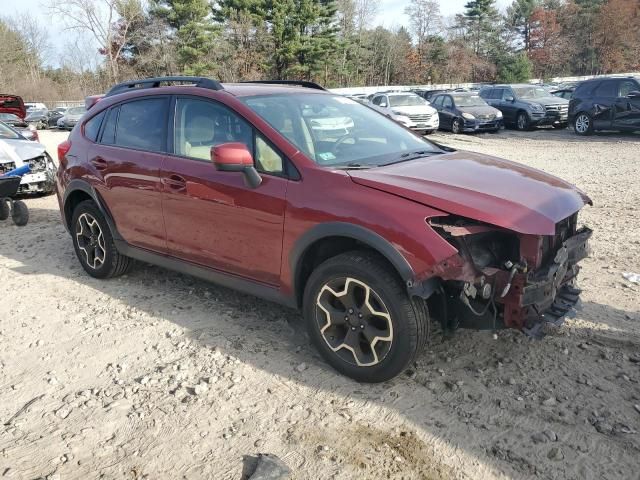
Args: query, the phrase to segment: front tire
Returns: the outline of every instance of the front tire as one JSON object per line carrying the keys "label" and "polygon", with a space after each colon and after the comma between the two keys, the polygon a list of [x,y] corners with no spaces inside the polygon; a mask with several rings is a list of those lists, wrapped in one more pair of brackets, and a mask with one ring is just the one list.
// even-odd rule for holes
{"label": "front tire", "polygon": [[530,121],[529,117],[527,113],[523,111],[522,111],[518,113],[518,114],[516,122],[516,126],[519,131],[526,131],[530,130]]}
{"label": "front tire", "polygon": [[389,380],[404,371],[425,347],[429,333],[429,317],[425,302],[409,298],[405,287],[390,266],[378,255],[364,251],[352,251],[331,258],[317,267],[310,276],[305,289],[303,303],[304,315],[311,340],[327,362],[341,373],[357,381],[375,383]]}
{"label": "front tire", "polygon": [[578,135],[583,136],[587,136],[593,134],[593,121],[590,115],[586,113],[582,112],[577,115],[574,121],[574,130]]}
{"label": "front tire", "polygon": [[452,122],[451,129],[452,133],[457,134],[458,134],[462,133],[462,126],[461,121],[459,118],[455,118]]}
{"label": "front tire", "polygon": [[84,270],[91,276],[95,278],[105,279],[119,276],[127,272],[133,263],[132,259],[119,253],[116,248],[107,222],[102,214],[93,201],[87,200],[80,203],[73,212],[71,227],[71,231],[75,252]]}

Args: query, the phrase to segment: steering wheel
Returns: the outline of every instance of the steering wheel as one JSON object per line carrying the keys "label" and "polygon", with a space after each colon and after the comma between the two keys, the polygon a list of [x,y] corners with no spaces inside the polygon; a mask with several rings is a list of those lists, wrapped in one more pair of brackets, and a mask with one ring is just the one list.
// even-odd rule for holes
{"label": "steering wheel", "polygon": [[337,139],[331,149],[332,153],[335,153],[340,145],[346,140],[350,138],[357,142],[358,138],[356,135],[351,132],[348,132],[342,136]]}

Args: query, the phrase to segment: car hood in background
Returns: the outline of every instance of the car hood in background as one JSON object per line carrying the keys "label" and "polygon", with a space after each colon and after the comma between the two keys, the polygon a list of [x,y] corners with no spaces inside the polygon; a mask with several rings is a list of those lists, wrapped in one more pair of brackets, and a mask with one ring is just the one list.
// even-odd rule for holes
{"label": "car hood in background", "polygon": [[387,107],[396,112],[400,113],[404,115],[412,115],[427,114],[431,115],[437,112],[435,109],[429,105],[419,105],[415,106],[407,106]]}
{"label": "car hood in background", "polygon": [[469,106],[457,107],[461,112],[473,114],[474,116],[489,115],[496,115],[499,110],[487,105],[485,106]]}
{"label": "car hood in background", "polygon": [[529,99],[524,98],[521,100],[529,102],[537,103],[543,106],[554,105],[568,105],[569,101],[563,98],[555,96],[549,94],[549,97],[544,97]]}
{"label": "car hood in background", "polygon": [[39,143],[27,140],[18,140],[0,139],[0,163],[15,162],[17,166],[21,166],[21,162],[43,155],[45,151],[45,146]]}
{"label": "car hood in background", "polygon": [[387,166],[363,170],[349,170],[349,174],[355,183],[403,197],[446,212],[512,230],[523,234],[544,235],[554,235],[556,223],[570,216],[591,201],[586,195],[572,185],[556,177],[514,162],[484,155],[461,151],[449,154],[441,154]]}

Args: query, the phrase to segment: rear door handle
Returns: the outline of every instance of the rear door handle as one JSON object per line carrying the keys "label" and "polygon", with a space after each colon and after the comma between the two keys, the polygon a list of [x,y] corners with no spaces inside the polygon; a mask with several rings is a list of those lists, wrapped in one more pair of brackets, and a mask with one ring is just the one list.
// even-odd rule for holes
{"label": "rear door handle", "polygon": [[99,156],[97,156],[90,160],[90,161],[94,166],[97,170],[102,171],[107,169],[108,165],[107,161],[103,158]]}
{"label": "rear door handle", "polygon": [[186,190],[187,183],[185,179],[181,176],[176,174],[172,174],[162,179],[162,182],[169,190],[177,192]]}

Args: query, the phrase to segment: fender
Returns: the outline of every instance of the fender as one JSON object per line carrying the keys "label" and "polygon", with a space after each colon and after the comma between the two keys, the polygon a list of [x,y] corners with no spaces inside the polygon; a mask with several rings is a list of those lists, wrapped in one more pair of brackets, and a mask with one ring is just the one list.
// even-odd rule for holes
{"label": "fender", "polygon": [[108,210],[99,194],[90,183],[81,179],[73,179],[66,187],[63,200],[63,217],[65,220],[65,226],[68,232],[70,228],[66,220],[67,216],[67,211],[68,199],[74,192],[81,191],[90,196],[95,203],[107,222],[111,233],[114,240],[123,240],[116,227],[112,216]]}
{"label": "fender", "polygon": [[303,258],[309,247],[317,241],[327,237],[338,236],[354,239],[376,250],[392,264],[404,282],[410,296],[418,296],[426,298],[434,291],[436,287],[428,288],[423,284],[415,282],[415,273],[406,259],[394,246],[383,237],[373,231],[358,225],[344,222],[330,222],[316,225],[299,237],[292,249],[289,256],[290,267],[293,279],[294,291],[297,295],[301,287],[299,277]]}

